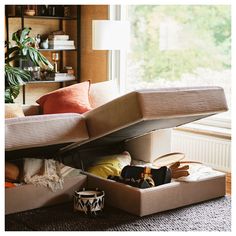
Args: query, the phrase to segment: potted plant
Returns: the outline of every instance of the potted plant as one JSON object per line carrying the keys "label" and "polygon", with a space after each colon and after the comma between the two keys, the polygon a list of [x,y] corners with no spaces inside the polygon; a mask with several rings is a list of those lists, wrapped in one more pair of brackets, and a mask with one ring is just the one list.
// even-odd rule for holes
{"label": "potted plant", "polygon": [[[24,84],[29,81],[31,77],[28,71],[23,70],[22,68],[13,66],[13,63],[18,61],[20,59],[27,60],[31,61],[34,65],[38,66],[44,70],[52,70],[53,68],[52,64],[35,48],[35,39],[29,36],[31,28],[25,28],[17,31],[12,34],[12,39],[16,44],[8,49],[5,54],[5,103],[14,103],[14,99],[19,95],[20,90],[20,86]],[[9,42],[5,42],[5,47],[9,46]]]}

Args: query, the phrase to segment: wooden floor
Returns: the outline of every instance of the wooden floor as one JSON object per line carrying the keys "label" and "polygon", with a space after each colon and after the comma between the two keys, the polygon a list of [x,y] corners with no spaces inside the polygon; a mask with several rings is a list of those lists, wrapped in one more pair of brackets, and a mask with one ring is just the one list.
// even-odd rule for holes
{"label": "wooden floor", "polygon": [[226,173],[226,193],[227,195],[231,195],[231,173]]}

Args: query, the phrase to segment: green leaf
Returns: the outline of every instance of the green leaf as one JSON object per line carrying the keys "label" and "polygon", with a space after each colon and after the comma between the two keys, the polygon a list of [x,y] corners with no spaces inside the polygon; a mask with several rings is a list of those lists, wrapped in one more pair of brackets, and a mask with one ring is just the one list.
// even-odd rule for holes
{"label": "green leaf", "polygon": [[14,101],[11,95],[11,92],[9,87],[7,88],[5,88],[5,103],[14,103]]}
{"label": "green leaf", "polygon": [[19,50],[18,46],[14,46],[14,47],[9,48],[5,54],[5,59],[8,57],[14,52],[16,53],[18,50],[19,52]]}
{"label": "green leaf", "polygon": [[35,43],[35,40],[33,38],[29,37],[25,39],[24,39],[22,43],[22,45],[24,45],[25,46],[30,44],[31,43]]}
{"label": "green leaf", "polygon": [[16,42],[18,45],[20,42],[18,35],[18,30],[16,33],[15,31],[12,35],[12,40]]}
{"label": "green leaf", "polygon": [[30,32],[30,28],[24,28],[21,32],[20,38],[20,42],[22,45],[24,41],[29,34]]}
{"label": "green leaf", "polygon": [[23,47],[22,49],[22,53],[25,57],[27,55],[28,49],[27,47]]}

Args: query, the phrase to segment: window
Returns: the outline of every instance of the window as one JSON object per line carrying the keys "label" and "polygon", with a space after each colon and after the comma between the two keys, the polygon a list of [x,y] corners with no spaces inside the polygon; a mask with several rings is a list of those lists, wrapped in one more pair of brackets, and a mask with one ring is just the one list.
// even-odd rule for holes
{"label": "window", "polygon": [[[128,20],[131,22],[131,37],[130,48],[126,55],[126,70],[125,89],[128,91],[143,88],[189,86],[218,86],[223,87],[226,95],[229,108],[231,107],[231,13],[230,6],[224,5],[140,5],[131,5],[126,8]],[[213,117],[217,120],[229,124],[230,118],[230,108],[229,111]],[[218,126],[220,122],[209,122]]]}

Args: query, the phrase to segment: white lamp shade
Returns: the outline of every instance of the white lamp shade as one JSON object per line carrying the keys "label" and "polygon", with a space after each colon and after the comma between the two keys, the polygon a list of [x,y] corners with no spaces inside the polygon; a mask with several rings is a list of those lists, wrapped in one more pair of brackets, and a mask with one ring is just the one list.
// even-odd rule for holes
{"label": "white lamp shade", "polygon": [[127,49],[129,45],[130,27],[130,23],[127,21],[102,20],[101,20],[93,20],[92,25],[92,46],[93,50],[116,50]]}

